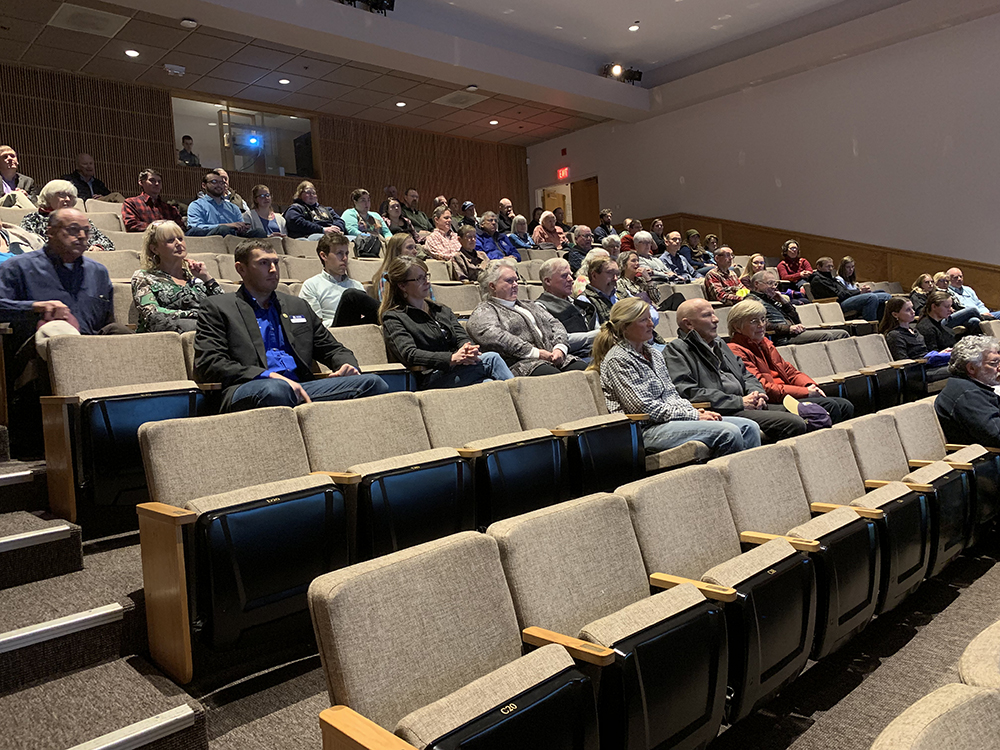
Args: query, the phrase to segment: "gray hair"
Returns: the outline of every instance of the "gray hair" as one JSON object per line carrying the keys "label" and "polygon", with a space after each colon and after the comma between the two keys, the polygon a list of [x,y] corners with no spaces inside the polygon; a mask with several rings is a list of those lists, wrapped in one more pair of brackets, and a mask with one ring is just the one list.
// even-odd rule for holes
{"label": "gray hair", "polygon": [[763,283],[770,279],[777,279],[776,275],[771,270],[763,270],[765,271],[760,271],[753,274],[750,279],[751,284]]}
{"label": "gray hair", "polygon": [[982,366],[985,355],[991,352],[1000,352],[1000,342],[995,338],[983,335],[965,336],[953,346],[948,367],[950,374],[963,376],[967,375],[966,365],[971,364],[977,367]]}
{"label": "gray hair", "polygon": [[546,278],[550,277],[555,274],[557,268],[563,265],[569,266],[568,261],[561,257],[554,257],[546,260],[542,263],[539,269],[539,279],[543,281]]}
{"label": "gray hair", "polygon": [[621,245],[621,239],[616,235],[609,235],[601,240],[601,247],[610,253],[610,248],[613,247],[620,249]]}
{"label": "gray hair", "polygon": [[603,249],[594,248],[586,254],[577,272],[578,277],[582,276],[590,279],[590,266],[599,260],[605,260],[611,257],[609,252]]}
{"label": "gray hair", "polygon": [[515,227],[523,224],[525,227],[525,231],[527,231],[527,220],[524,215],[518,214],[512,219],[511,226],[513,232]]}
{"label": "gray hair", "polygon": [[485,211],[480,218],[481,223],[488,219],[497,219],[497,214],[492,211]]}
{"label": "gray hair", "polygon": [[752,320],[766,318],[766,309],[762,303],[754,299],[745,299],[732,307],[729,312],[728,323],[730,331],[734,332],[738,332],[743,325]]}
{"label": "gray hair", "polygon": [[633,243],[643,243],[656,244],[651,233],[647,231],[643,230],[636,233],[633,237]]}
{"label": "gray hair", "polygon": [[516,274],[517,269],[514,261],[508,258],[503,258],[489,261],[479,276],[479,281],[481,297],[485,300],[490,298],[490,285],[497,281],[501,272],[506,268],[512,268]]}
{"label": "gray hair", "polygon": [[58,179],[47,182],[39,193],[39,204],[47,206],[51,205],[50,200],[60,195],[72,195],[73,199],[78,199],[78,192],[75,186],[67,180]]}

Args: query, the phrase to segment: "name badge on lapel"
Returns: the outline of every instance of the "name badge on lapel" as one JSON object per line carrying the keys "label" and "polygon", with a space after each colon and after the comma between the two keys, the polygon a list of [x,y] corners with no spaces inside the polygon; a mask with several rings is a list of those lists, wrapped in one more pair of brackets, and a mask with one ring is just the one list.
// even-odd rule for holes
{"label": "name badge on lapel", "polygon": [[289,318],[291,323],[305,323],[307,319],[303,316],[299,315],[293,315]]}

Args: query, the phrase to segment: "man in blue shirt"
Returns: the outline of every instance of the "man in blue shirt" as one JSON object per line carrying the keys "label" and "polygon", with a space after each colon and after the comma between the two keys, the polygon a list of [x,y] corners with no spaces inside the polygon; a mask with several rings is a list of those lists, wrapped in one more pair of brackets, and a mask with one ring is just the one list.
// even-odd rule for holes
{"label": "man in blue shirt", "polygon": [[946,271],[950,281],[950,291],[961,303],[962,307],[971,307],[979,311],[979,319],[992,320],[1000,316],[1000,312],[991,312],[985,304],[971,287],[964,285],[964,274],[960,268],[954,267]]}
{"label": "man in blue shirt", "polygon": [[[279,280],[279,257],[271,247],[263,242],[248,240],[239,244],[234,252],[236,269],[244,282],[236,293],[210,297],[200,307],[195,344],[195,364],[198,377],[202,382],[221,382],[224,390],[222,411],[233,411],[266,406],[293,406],[314,401],[351,399],[388,392],[387,384],[377,375],[360,374],[357,361],[352,352],[338,342],[305,300],[275,291]],[[314,361],[321,362],[333,372],[330,377],[317,379],[313,373]]]}
{"label": "man in blue shirt", "polygon": [[482,216],[480,226],[477,230],[476,250],[484,252],[489,259],[501,259],[505,257],[512,257],[517,261],[521,260],[520,255],[512,245],[507,235],[497,233],[497,216],[493,211],[488,211]]}
{"label": "man in blue shirt", "polygon": [[222,176],[211,171],[202,178],[203,194],[189,205],[187,217],[188,226],[187,234],[191,236],[226,235],[236,235],[244,237],[265,237],[263,229],[252,229],[249,223],[243,221],[241,210],[225,197],[228,191],[228,183]]}

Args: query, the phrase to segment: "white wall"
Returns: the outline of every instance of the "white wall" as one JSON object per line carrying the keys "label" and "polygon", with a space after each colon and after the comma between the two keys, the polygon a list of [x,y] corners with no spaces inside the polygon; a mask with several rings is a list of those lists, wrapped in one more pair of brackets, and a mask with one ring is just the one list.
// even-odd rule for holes
{"label": "white wall", "polygon": [[636,124],[606,123],[528,148],[530,191],[553,182],[558,167],[569,166],[572,180],[598,175],[602,207],[610,205],[618,223],[625,214],[647,216],[677,212],[695,213],[892,247],[1000,263],[996,250],[1000,239],[1000,71],[1000,17],[994,15]]}

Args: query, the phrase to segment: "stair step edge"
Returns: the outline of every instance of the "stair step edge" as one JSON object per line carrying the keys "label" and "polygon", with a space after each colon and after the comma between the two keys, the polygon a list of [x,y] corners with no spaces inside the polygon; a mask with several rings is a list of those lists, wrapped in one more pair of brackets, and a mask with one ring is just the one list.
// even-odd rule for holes
{"label": "stair step edge", "polygon": [[106,624],[122,620],[124,616],[124,607],[120,604],[114,603],[10,631],[0,634],[0,653],[4,653]]}
{"label": "stair step edge", "polygon": [[0,537],[0,553],[53,542],[69,538],[74,530],[68,525],[60,525],[27,532]]}
{"label": "stair step edge", "polygon": [[196,718],[196,713],[188,704],[183,704],[167,711],[76,746],[68,750],[134,750],[193,726]]}

